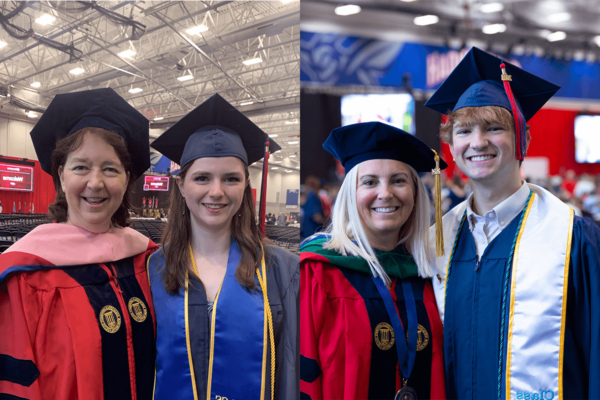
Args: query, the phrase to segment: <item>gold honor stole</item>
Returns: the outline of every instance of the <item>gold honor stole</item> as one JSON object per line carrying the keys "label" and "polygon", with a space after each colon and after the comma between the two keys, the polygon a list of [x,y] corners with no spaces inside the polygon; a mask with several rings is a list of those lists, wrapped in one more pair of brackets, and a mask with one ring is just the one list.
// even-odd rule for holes
{"label": "gold honor stole", "polygon": [[[521,229],[518,235],[513,260],[511,280],[507,354],[505,369],[506,373],[506,399],[538,398],[543,399],[563,399],[563,359],[568,277],[574,214],[572,209],[543,188],[528,183],[533,193],[532,201],[526,210]],[[444,317],[445,283],[449,258],[462,216],[466,208],[466,200],[446,214],[443,219],[445,245],[444,256],[435,258],[435,269],[438,275],[432,279],[442,322]],[[435,226],[430,231],[430,237],[435,234]]]}

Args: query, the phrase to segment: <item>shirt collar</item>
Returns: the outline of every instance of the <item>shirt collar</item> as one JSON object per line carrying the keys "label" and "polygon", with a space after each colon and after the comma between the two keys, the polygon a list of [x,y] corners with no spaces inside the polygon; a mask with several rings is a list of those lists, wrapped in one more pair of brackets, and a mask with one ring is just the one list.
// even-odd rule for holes
{"label": "shirt collar", "polygon": [[[483,217],[490,215],[490,216],[495,215],[499,225],[503,228],[509,224],[522,210],[527,200],[530,191],[529,187],[525,181],[521,181],[522,183],[521,187],[511,196],[486,213]],[[473,212],[472,207],[472,193],[467,200],[467,215],[471,229],[473,229],[472,220],[477,217],[482,218]]]}

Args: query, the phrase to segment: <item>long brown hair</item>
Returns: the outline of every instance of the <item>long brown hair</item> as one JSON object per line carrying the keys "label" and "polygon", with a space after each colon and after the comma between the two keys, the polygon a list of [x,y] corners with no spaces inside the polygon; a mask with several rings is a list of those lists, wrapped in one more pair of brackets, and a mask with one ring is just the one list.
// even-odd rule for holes
{"label": "long brown hair", "polygon": [[48,217],[57,222],[66,222],[68,215],[68,205],[65,194],[60,183],[59,168],[64,167],[69,154],[79,149],[83,142],[84,135],[88,133],[96,135],[100,137],[107,143],[112,146],[116,154],[129,176],[127,187],[120,205],[111,218],[111,226],[118,228],[123,228],[129,226],[131,222],[129,212],[131,205],[130,195],[135,179],[132,173],[131,166],[131,159],[128,151],[127,146],[122,137],[115,133],[98,127],[85,127],[57,141],[56,146],[51,156],[51,173],[56,191],[55,201],[49,205]]}
{"label": "long brown hair", "polygon": [[[190,256],[189,247],[192,243],[191,216],[183,197],[178,188],[173,185],[170,198],[170,205],[168,222],[164,231],[162,239],[165,262],[165,267],[163,271],[163,280],[166,290],[173,295],[178,292],[181,287],[185,288],[185,279],[190,263]],[[237,243],[242,255],[241,261],[236,270],[236,279],[241,285],[251,289],[255,287],[254,275],[258,262],[263,258],[263,248],[266,253],[266,241],[260,234],[256,221],[252,190],[249,183],[245,188],[241,206],[232,219],[231,224],[232,234]],[[185,165],[177,175],[184,181],[193,161]],[[245,179],[249,177],[248,167],[244,165]]]}

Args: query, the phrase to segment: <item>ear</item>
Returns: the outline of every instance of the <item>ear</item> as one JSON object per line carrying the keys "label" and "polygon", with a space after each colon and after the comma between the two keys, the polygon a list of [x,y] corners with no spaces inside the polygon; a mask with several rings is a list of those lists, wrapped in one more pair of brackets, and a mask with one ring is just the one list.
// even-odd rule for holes
{"label": "ear", "polygon": [[181,195],[185,198],[184,185],[183,181],[179,175],[178,174],[175,178],[177,185]]}
{"label": "ear", "polygon": [[250,178],[248,175],[248,179],[247,177],[245,188],[246,187],[250,186]]}
{"label": "ear", "polygon": [[61,164],[61,166],[59,166],[58,171],[59,178],[61,185],[61,187],[64,193],[64,178],[63,171],[64,173],[64,168]]}
{"label": "ear", "polygon": [[530,131],[528,127],[526,127],[526,149],[528,150],[531,140],[531,136]]}

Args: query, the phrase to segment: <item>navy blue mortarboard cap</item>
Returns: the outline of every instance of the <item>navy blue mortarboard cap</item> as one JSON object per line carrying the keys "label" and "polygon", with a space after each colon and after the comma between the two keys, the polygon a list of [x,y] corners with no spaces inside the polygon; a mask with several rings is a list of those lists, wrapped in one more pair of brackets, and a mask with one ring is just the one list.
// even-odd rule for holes
{"label": "navy blue mortarboard cap", "polygon": [[[428,107],[444,114],[450,110],[454,111],[466,107],[497,106],[503,107],[512,112],[510,101],[503,86],[501,66],[503,60],[475,47],[473,47],[438,89],[425,104]],[[511,75],[510,87],[526,121],[527,121],[561,88],[504,60],[507,74]]]}
{"label": "navy blue mortarboard cap", "polygon": [[248,166],[264,157],[266,140],[270,143],[269,149],[271,153],[280,150],[280,146],[276,143],[261,129],[218,94],[215,94],[185,116],[153,142],[151,146],[171,160],[182,166],[199,158],[212,157],[225,157],[230,156],[239,158]]}
{"label": "navy blue mortarboard cap", "polygon": [[[436,168],[435,152],[422,141],[409,133],[390,125],[380,122],[369,122],[349,125],[334,129],[323,145],[324,149],[336,157],[342,164],[347,172],[360,163],[372,159],[389,159],[401,161],[411,166],[418,172],[430,172]],[[445,169],[448,165],[440,158],[440,169]]]}
{"label": "navy blue mortarboard cap", "polygon": [[34,147],[42,168],[47,173],[51,174],[51,156],[56,146],[57,141],[83,128],[92,127],[102,128],[117,134],[124,139],[131,159],[133,176],[138,178],[150,167],[149,140],[149,121],[111,88],[99,89],[56,95],[30,133]]}

